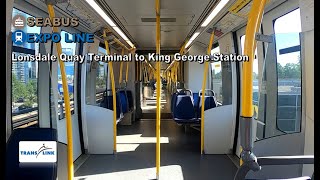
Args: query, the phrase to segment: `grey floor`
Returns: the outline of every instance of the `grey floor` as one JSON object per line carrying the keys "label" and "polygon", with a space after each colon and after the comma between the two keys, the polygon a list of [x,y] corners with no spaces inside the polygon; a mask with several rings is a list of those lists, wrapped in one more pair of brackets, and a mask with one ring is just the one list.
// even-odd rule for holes
{"label": "grey floor", "polygon": [[[148,180],[156,178],[155,161],[155,120],[143,120],[135,122],[132,126],[118,126],[117,147],[118,151],[117,155],[90,155],[75,173],[75,179],[82,180],[100,179],[131,180]],[[186,133],[183,127],[179,126],[172,120],[161,120],[161,158],[160,179],[167,180],[205,180],[209,179],[226,180],[232,180],[236,172],[237,168],[227,155],[200,155],[200,135],[199,131],[191,129]]]}

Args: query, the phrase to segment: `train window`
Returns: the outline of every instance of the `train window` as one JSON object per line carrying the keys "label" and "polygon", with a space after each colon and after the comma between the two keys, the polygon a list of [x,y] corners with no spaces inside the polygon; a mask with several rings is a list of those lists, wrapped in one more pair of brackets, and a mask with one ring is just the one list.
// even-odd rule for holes
{"label": "train window", "polygon": [[[258,70],[257,47],[255,50],[255,54],[253,64],[253,103],[253,107],[254,113],[253,117],[257,119],[258,117],[258,113],[259,95],[259,81]],[[244,53],[244,47],[245,39],[245,35],[243,35],[240,38],[241,46],[242,56]]]}
{"label": "train window", "polygon": [[[107,86],[107,66],[108,64],[103,62],[99,62],[99,65],[97,69],[96,80],[96,103],[98,104],[102,101],[103,93],[106,90]],[[104,48],[100,47],[99,46],[98,53],[100,55],[104,55],[106,54],[106,50]]]}
{"label": "train window", "polygon": [[[18,128],[33,127],[37,127],[38,125],[38,62],[28,62],[16,61],[12,58],[12,93],[12,128],[14,129]],[[15,56],[22,55],[30,54],[34,55],[39,53],[39,45],[36,43],[26,43],[26,42],[20,45],[13,44],[12,52]],[[27,33],[40,33],[41,27],[31,27],[25,26],[22,30]],[[13,16],[20,15],[26,18],[32,16],[17,9],[13,8]],[[16,30],[12,25],[11,30],[12,32]]]}
{"label": "train window", "polygon": [[[68,88],[70,99],[71,110],[71,114],[74,114],[74,79],[75,75],[74,70],[74,62],[64,62],[65,66],[65,69],[67,77]],[[61,75],[60,66],[58,62],[58,84],[59,100],[58,98],[59,119],[63,119],[65,116],[65,106],[63,96],[62,79]],[[61,43],[62,49],[62,53],[66,54],[67,55],[75,55],[76,51],[76,43],[66,43],[62,38]],[[65,37],[66,32],[67,33],[69,34],[69,33],[65,31],[61,31],[61,37]],[[71,36],[72,35],[68,36],[71,37]]]}
{"label": "train window", "polygon": [[[216,99],[219,105],[228,105],[232,103],[232,78],[231,73],[232,75],[231,67],[231,63],[229,62],[224,62],[218,61],[220,62],[215,62],[211,63],[212,84],[212,88],[215,93],[216,97]],[[218,53],[220,53],[219,45],[211,50],[211,54]]]}
{"label": "train window", "polygon": [[301,122],[301,70],[300,47],[300,38],[299,33],[301,30],[300,9],[297,9],[285,15],[278,18],[274,21],[274,27],[276,44],[277,60],[278,89],[277,114],[277,128],[281,131],[287,133],[300,132]]}
{"label": "train window", "polygon": [[[18,45],[14,43],[13,44],[14,47],[20,47],[28,49],[34,50],[38,51],[35,53],[38,54],[39,47],[39,43],[31,43],[25,42],[21,45]],[[25,25],[22,29],[20,26],[19,30],[21,30],[25,33],[40,33],[41,27],[37,27],[37,26],[32,27]],[[15,8],[13,8],[12,16],[13,18],[21,16],[25,18],[26,20],[29,17],[35,17],[26,13]],[[11,31],[13,32],[19,29],[17,29],[17,28],[12,25],[11,27]]]}

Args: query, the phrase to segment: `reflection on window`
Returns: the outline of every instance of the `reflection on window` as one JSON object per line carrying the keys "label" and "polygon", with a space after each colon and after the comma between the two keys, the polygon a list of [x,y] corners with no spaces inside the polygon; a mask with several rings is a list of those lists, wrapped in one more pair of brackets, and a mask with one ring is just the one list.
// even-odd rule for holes
{"label": "reflection on window", "polygon": [[[38,126],[38,85],[37,87],[38,79],[38,62],[26,62],[12,61],[12,93],[12,125],[13,129]],[[34,43],[24,43],[20,49],[13,49],[12,53],[16,55],[16,56],[21,55],[31,54],[33,55],[38,54],[39,50],[38,44]],[[28,33],[40,33],[41,27],[26,27],[22,30]],[[25,17],[30,17],[30,15],[18,10],[14,8],[12,16],[19,14]],[[15,31],[14,27],[12,26],[10,31]]]}
{"label": "reflection on window", "polygon": [[274,28],[276,35],[275,39],[276,39],[277,64],[278,86],[278,93],[277,116],[277,128],[282,131],[287,133],[296,132],[300,132],[301,114],[301,70],[300,47],[300,41],[299,32],[301,32],[300,9],[297,9],[277,19],[274,24]]}
{"label": "reflection on window", "polygon": [[[258,118],[258,113],[259,95],[259,85],[258,68],[257,49],[256,47],[255,52],[253,64],[253,103],[253,116],[254,118]],[[244,47],[245,39],[245,35],[243,35],[240,38],[241,46],[242,56],[244,53]]]}
{"label": "reflection on window", "polygon": [[[68,88],[70,100],[71,112],[73,115],[74,111],[74,79],[75,75],[74,70],[74,62],[64,62],[66,75],[67,77]],[[59,98],[58,102],[59,106],[58,105],[59,113],[59,119],[63,119],[65,116],[65,106],[63,92],[62,83],[62,79],[59,62],[58,65],[58,86]],[[62,53],[63,53],[67,55],[75,55],[76,53],[76,43],[66,43],[63,38],[61,39]],[[65,31],[61,31],[61,37],[65,37],[66,33],[70,34],[69,33]],[[71,34],[68,36],[71,37]]]}
{"label": "reflection on window", "polygon": [[[232,78],[231,63],[229,62],[224,62],[218,61],[220,62],[215,62],[211,63],[212,83],[212,89],[215,93],[216,99],[219,105],[228,105],[232,103]],[[218,45],[217,47],[211,50],[211,55],[215,53],[220,53],[220,50]]]}

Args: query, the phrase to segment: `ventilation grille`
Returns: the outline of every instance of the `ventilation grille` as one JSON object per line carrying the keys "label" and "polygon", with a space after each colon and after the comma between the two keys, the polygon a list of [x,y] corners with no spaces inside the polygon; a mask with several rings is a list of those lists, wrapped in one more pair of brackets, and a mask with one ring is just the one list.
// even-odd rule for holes
{"label": "ventilation grille", "polygon": [[[160,18],[160,22],[176,22],[176,18]],[[156,18],[141,18],[141,21],[144,22],[156,22]]]}

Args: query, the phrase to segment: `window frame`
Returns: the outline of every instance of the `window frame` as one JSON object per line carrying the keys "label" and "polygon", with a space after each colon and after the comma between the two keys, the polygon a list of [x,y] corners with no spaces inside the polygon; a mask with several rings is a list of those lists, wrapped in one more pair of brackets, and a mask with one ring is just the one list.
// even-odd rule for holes
{"label": "window frame", "polygon": [[[71,110],[71,116],[75,114],[76,106],[76,102],[75,100],[77,95],[76,88],[77,74],[76,69],[77,63],[75,62],[73,62],[73,72],[74,70],[73,77],[73,98],[70,98],[70,101],[73,100],[73,110]],[[75,44],[75,55],[79,54],[80,48],[81,47],[78,42],[76,43]],[[62,116],[58,114],[58,119],[59,121],[65,119],[66,117],[64,112],[63,116]],[[60,36],[63,31],[66,33],[68,33],[70,34],[75,32],[71,32],[62,28],[60,31]],[[57,75],[59,75],[58,70],[59,72],[60,66],[59,62],[58,61],[57,70]],[[61,105],[59,103],[60,99],[61,100],[59,97],[58,102],[57,100],[59,106],[63,105],[64,103],[64,99],[63,102]],[[56,113],[59,113],[60,109],[59,107],[57,108],[58,112]],[[61,69],[60,71],[60,76],[61,74]],[[57,80],[58,82],[58,78],[57,76]],[[66,109],[64,108],[63,108],[64,110]],[[62,44],[61,47],[62,49]],[[59,89],[58,92],[59,94]],[[51,53],[53,53],[52,51]],[[60,97],[60,94],[59,95]]]}
{"label": "window frame", "polygon": [[[12,56],[12,53],[21,53],[26,54],[35,55],[36,51],[35,49],[31,49],[23,47],[17,46],[16,47],[12,41],[11,42],[11,48],[12,46],[11,53]],[[40,127],[39,116],[39,64],[38,64],[36,76],[37,76],[36,81],[37,79],[36,85],[37,83],[37,90],[36,94],[37,98],[37,105],[38,105],[35,109],[37,112],[37,124],[35,125],[38,129]],[[12,76],[11,78],[11,91],[10,95],[11,101],[10,99],[11,113],[11,130],[13,130],[18,128],[21,126],[19,126],[15,128],[13,127],[14,123],[13,121],[13,117],[16,116],[23,114],[29,113],[29,111],[28,112],[20,113],[14,115],[14,114],[12,111],[13,101],[12,103],[13,97],[13,91]],[[28,13],[20,8],[14,6],[13,9],[15,9],[22,12],[23,13],[27,14],[29,16],[35,17],[35,16],[29,13]],[[13,66],[13,62],[11,58],[11,77],[13,74],[12,70]],[[42,27],[40,27],[40,32],[38,33],[41,33]],[[12,30],[10,27],[10,32],[12,32]],[[36,61],[32,63],[39,63]],[[22,62],[25,63],[29,63],[27,62]],[[30,108],[28,109],[32,109],[34,108]],[[31,113],[32,111],[32,110],[30,111]],[[40,50],[40,45],[39,48]],[[24,127],[27,128],[29,127]],[[32,126],[34,126],[33,124]]]}
{"label": "window frame", "polygon": [[[299,94],[300,96],[300,126],[298,131],[288,132],[285,131],[279,128],[278,108],[279,100],[279,91],[278,93],[279,88],[278,83],[279,79],[278,74],[278,65],[276,69],[277,75],[277,92],[276,90],[277,95],[277,99],[276,118],[276,130],[277,130],[285,134],[289,134],[300,133],[302,132],[302,110],[303,112],[302,104],[303,100],[302,98],[303,94],[303,90],[302,86],[303,82],[302,83],[303,77],[303,72],[302,74],[303,67],[302,67],[303,65],[301,57],[301,40],[300,33],[302,32],[299,32],[299,41],[300,49],[299,53],[300,57],[299,61],[300,67],[300,77],[301,93]],[[293,9],[292,10],[285,13],[280,16],[279,16],[272,21],[272,26],[275,37],[276,36],[275,27],[275,23],[278,19],[287,15],[301,8],[299,7]],[[276,37],[275,38],[275,48],[277,51]],[[276,61],[278,64],[278,59],[277,52],[276,53]],[[279,34],[284,34],[282,33],[281,33]],[[298,101],[298,99],[295,100]],[[300,21],[301,23],[301,18]],[[296,108],[297,110],[297,105]],[[301,12],[300,13],[301,15]]]}

